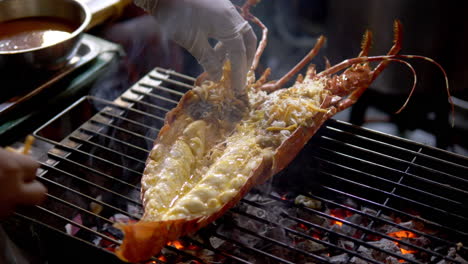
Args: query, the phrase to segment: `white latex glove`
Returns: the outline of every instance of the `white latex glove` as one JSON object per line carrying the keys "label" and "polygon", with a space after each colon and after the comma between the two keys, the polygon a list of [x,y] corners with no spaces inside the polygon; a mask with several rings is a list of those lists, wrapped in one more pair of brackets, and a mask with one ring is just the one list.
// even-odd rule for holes
{"label": "white latex glove", "polygon": [[[243,18],[229,0],[134,0],[135,4],[141,7],[154,16],[163,31],[168,34],[171,39],[189,51],[198,61],[209,75],[212,80],[218,80],[221,76],[223,63],[226,58],[230,60],[232,68],[232,87],[237,95],[245,95],[246,76],[254,57],[257,43],[257,39],[251,27]],[[214,49],[209,43],[209,38],[216,39],[218,43]]]}

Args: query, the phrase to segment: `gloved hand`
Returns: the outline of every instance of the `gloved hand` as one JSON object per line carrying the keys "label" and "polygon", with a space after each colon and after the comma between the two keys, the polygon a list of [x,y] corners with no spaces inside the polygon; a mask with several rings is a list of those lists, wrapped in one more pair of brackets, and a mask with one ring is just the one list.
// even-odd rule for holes
{"label": "gloved hand", "polygon": [[45,198],[46,188],[39,182],[35,179],[36,175],[36,171],[39,166],[36,162],[27,156],[9,152],[0,148],[0,219],[12,213],[17,205],[31,205],[41,203]]}
{"label": "gloved hand", "polygon": [[[251,27],[242,17],[229,0],[134,0],[137,5],[154,15],[163,32],[167,33],[171,39],[186,49],[196,58],[213,80],[218,80],[221,76],[223,63],[226,58],[230,60],[232,68],[232,87],[237,95],[243,95],[246,82],[246,76],[254,57],[257,43],[257,39]],[[209,38],[219,41],[214,49],[209,43]]]}

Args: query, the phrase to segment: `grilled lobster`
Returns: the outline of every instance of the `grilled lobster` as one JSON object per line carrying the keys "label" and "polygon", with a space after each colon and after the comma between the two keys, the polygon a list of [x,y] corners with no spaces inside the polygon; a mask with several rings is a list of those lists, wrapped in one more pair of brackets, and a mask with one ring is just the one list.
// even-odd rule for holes
{"label": "grilled lobster", "polygon": [[[279,81],[266,83],[270,70],[267,70],[256,82],[254,72],[266,43],[267,29],[258,19],[251,15],[247,4],[241,9],[244,16],[263,28],[263,36],[247,81],[245,94],[236,94],[230,87],[230,64],[225,64],[222,79],[218,82],[205,81],[184,95],[175,109],[169,112],[147,161],[142,180],[142,198],[145,210],[144,215],[138,223],[126,225],[116,224],[125,234],[124,241],[116,253],[122,260],[133,262],[146,260],[157,253],[169,242],[194,232],[213,221],[234,205],[255,185],[263,182],[287,166],[325,121],[339,111],[351,106],[384,69],[390,61],[398,61],[407,64],[414,73],[413,67],[401,59],[416,57],[397,55],[401,47],[401,24],[396,20],[394,27],[394,44],[386,56],[368,57],[372,34],[366,31],[359,56],[316,73],[315,67],[310,65],[305,76],[299,75],[294,85],[288,89],[282,87],[314,57],[325,42],[324,36],[319,38],[315,46],[303,60]],[[372,60],[381,62],[373,69],[368,65]],[[341,75],[332,75],[344,71]]]}

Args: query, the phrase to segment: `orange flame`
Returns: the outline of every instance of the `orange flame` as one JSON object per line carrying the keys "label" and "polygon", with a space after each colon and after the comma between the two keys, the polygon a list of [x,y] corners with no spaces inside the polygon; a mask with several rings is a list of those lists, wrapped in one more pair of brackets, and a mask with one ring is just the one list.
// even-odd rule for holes
{"label": "orange flame", "polygon": [[[158,260],[162,261],[163,262],[167,262],[167,258],[163,255],[162,254],[159,258],[158,256]],[[149,263],[153,264],[155,264],[158,262],[155,261],[153,261]]]}

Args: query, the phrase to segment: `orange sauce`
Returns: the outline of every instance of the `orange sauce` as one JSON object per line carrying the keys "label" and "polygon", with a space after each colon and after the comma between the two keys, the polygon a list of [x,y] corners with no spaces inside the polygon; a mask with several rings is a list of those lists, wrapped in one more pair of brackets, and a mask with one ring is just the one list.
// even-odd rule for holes
{"label": "orange sauce", "polygon": [[32,17],[30,18],[24,18],[6,21],[0,23],[0,51],[17,51],[41,47],[51,45],[67,39],[77,27],[77,26],[64,19],[49,17]]}

